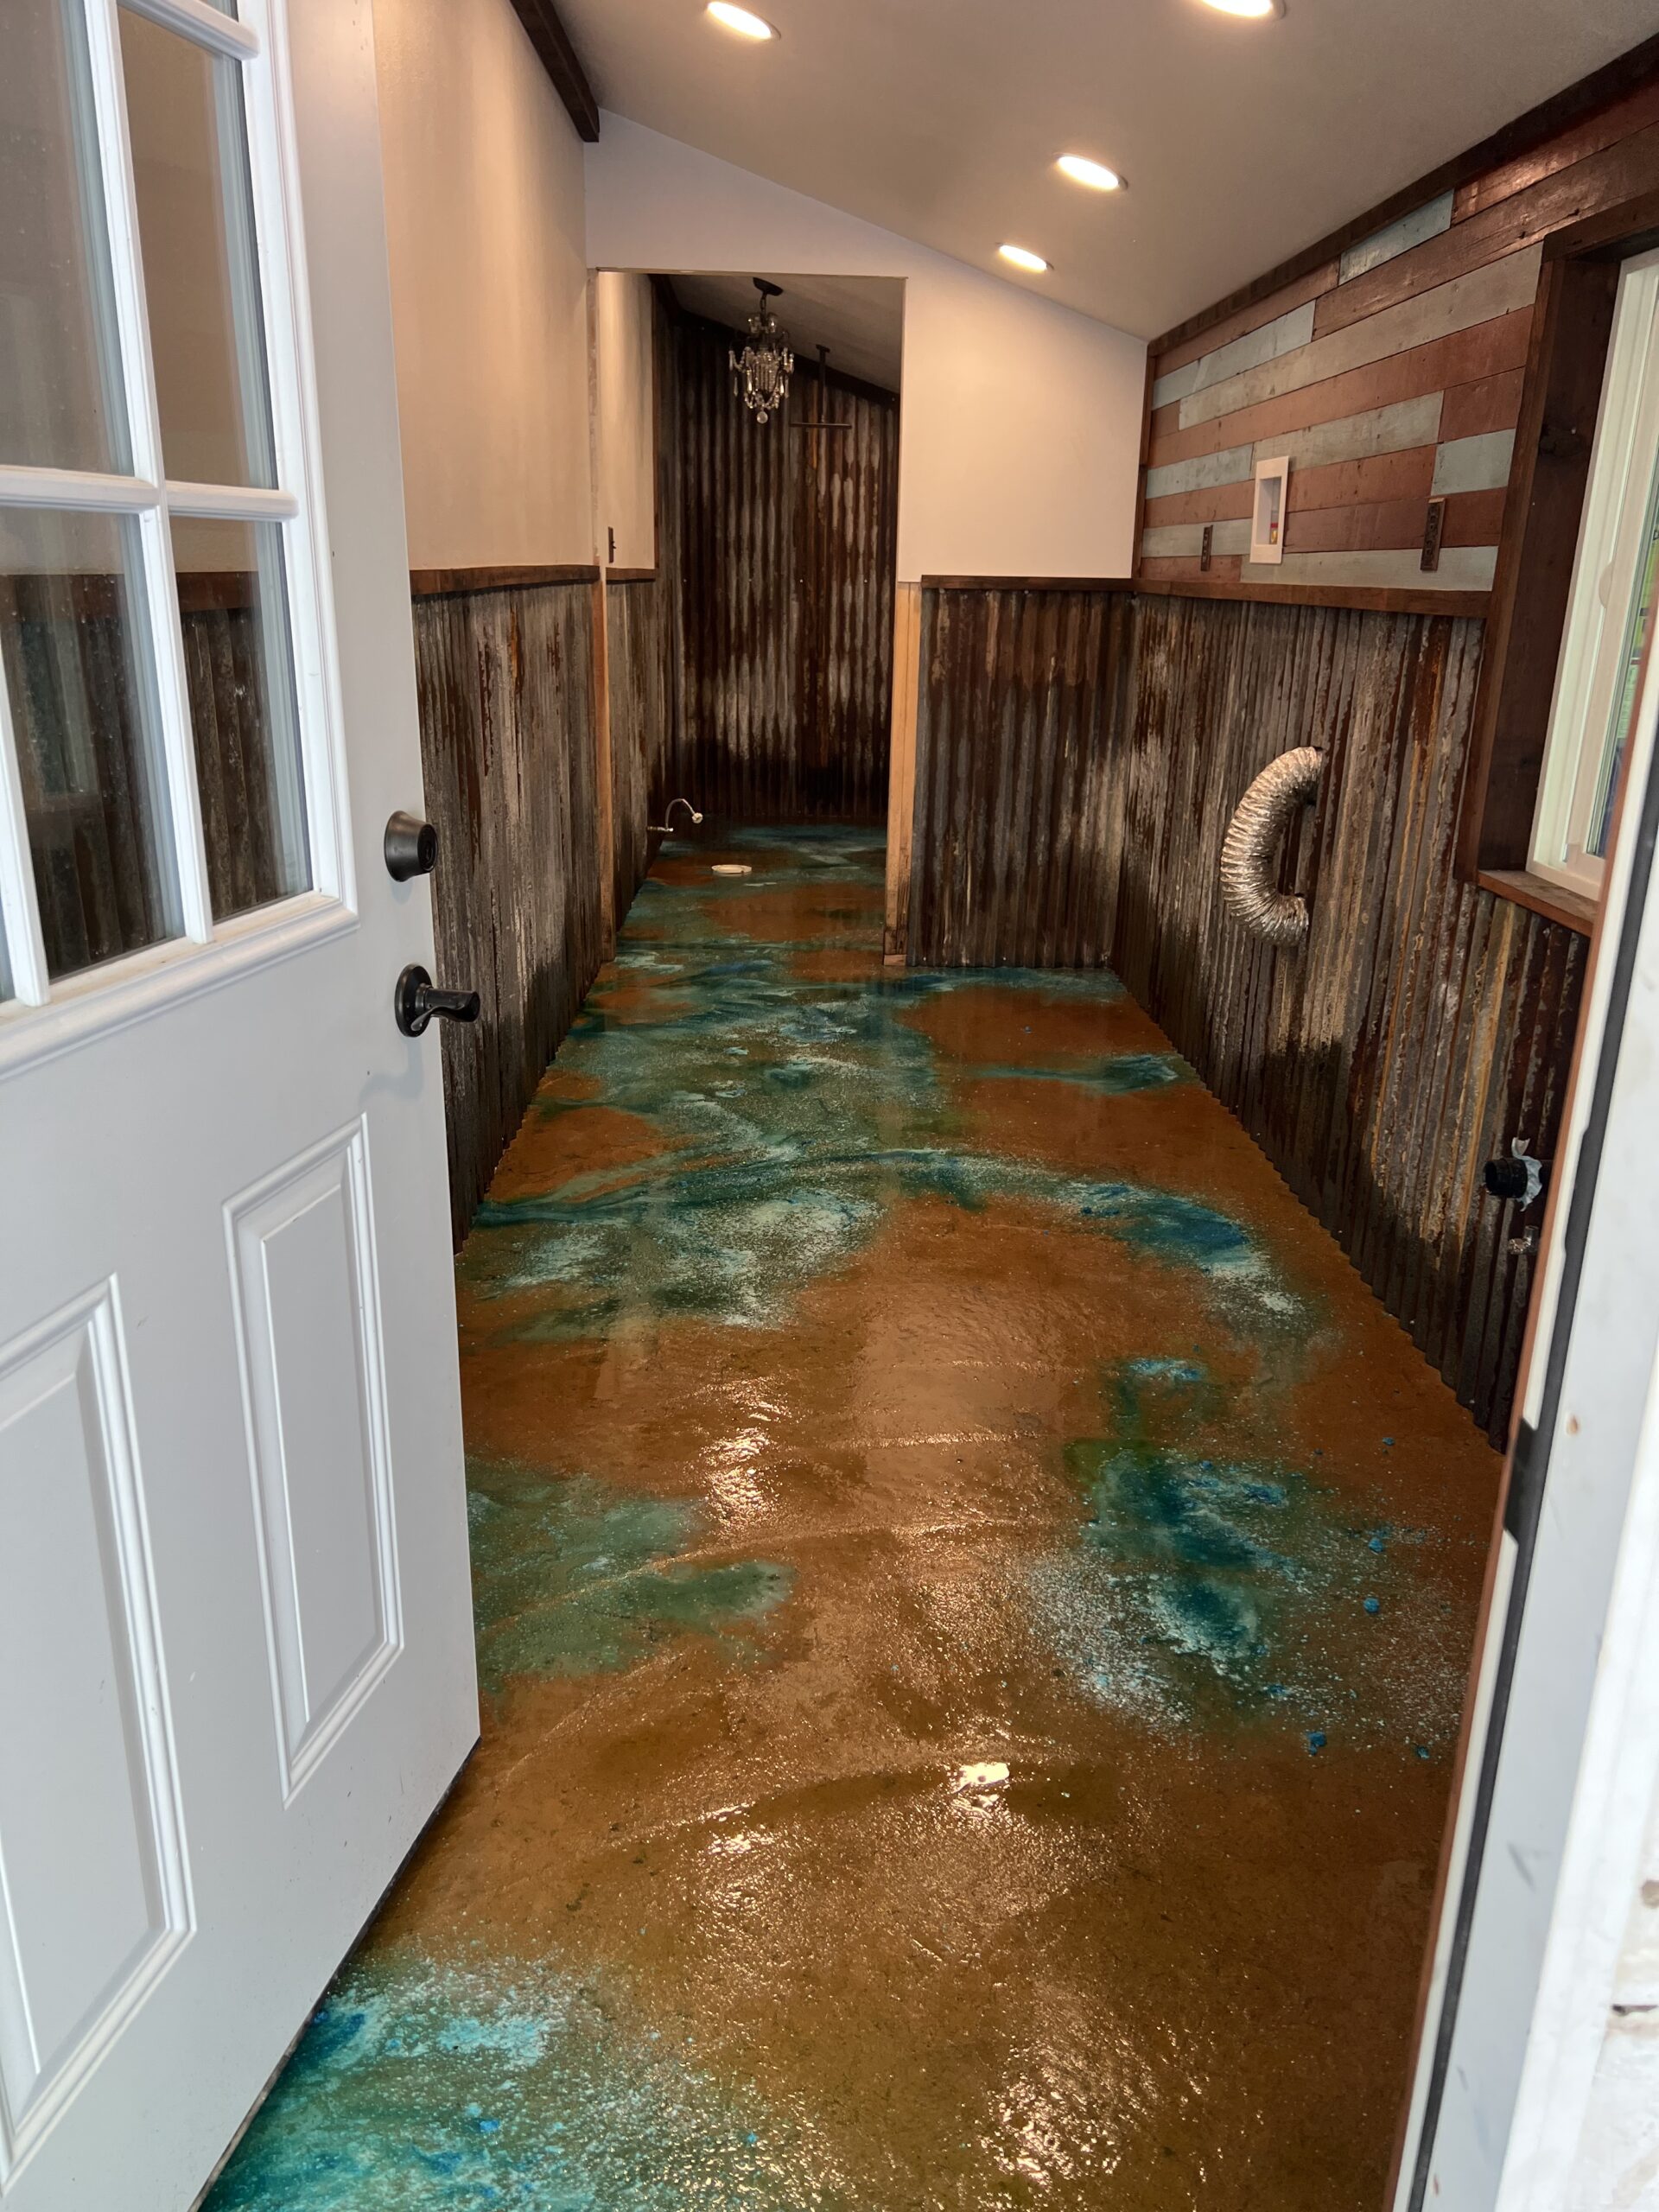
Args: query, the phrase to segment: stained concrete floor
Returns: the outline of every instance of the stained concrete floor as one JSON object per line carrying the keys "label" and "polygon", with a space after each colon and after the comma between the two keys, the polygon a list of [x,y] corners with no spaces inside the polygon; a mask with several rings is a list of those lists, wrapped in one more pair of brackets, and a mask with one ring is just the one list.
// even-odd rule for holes
{"label": "stained concrete floor", "polygon": [[459,1266],[484,1738],[461,1783],[215,2190],[212,2212],[359,2212],[500,2206],[523,2212],[907,2212],[1044,2206],[1135,2212],[1370,2212],[1382,2202],[1497,1459],[1253,1145],[1109,976],[884,972],[878,957],[882,850],[868,832],[747,833],[731,853],[751,874],[715,877],[707,850],[661,862],[510,1150]]}

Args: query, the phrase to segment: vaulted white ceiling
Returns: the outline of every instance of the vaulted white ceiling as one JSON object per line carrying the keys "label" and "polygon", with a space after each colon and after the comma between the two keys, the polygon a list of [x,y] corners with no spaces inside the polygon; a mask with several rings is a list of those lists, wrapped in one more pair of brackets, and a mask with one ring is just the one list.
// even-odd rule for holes
{"label": "vaulted white ceiling", "polygon": [[[560,10],[603,107],[1001,276],[1000,241],[1024,243],[1054,264],[1048,276],[1013,280],[1138,334],[1152,336],[1256,276],[1654,32],[1656,0],[1287,0],[1284,16],[1256,22],[1227,16],[1197,0],[747,0],[782,35],[754,45],[715,27],[699,0],[560,0]],[[1069,183],[1052,166],[1062,151],[1084,152],[1122,172],[1129,188],[1102,196]]]}

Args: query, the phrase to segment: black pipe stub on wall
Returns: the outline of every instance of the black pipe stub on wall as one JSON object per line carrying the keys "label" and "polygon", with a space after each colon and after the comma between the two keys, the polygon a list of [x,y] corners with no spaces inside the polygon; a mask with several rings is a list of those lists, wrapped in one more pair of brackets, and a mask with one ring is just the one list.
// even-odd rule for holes
{"label": "black pipe stub on wall", "polygon": [[1500,1156],[1487,1160],[1484,1171],[1484,1185],[1490,1196],[1518,1204],[1522,1209],[1531,1205],[1548,1186],[1548,1165],[1532,1157],[1519,1143],[1509,1157]]}

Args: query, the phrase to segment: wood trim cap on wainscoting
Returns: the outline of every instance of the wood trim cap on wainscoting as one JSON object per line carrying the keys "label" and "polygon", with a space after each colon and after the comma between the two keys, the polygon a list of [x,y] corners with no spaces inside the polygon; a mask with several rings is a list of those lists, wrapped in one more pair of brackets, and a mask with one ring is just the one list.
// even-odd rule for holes
{"label": "wood trim cap on wainscoting", "polygon": [[423,569],[410,570],[410,595],[418,598],[566,584],[590,584],[599,582],[601,573],[597,564],[557,564]]}
{"label": "wood trim cap on wainscoting", "polygon": [[1122,577],[1070,578],[1014,575],[953,576],[924,575],[922,589],[955,592],[996,590],[1128,594],[1280,605],[1347,607],[1360,611],[1485,619],[1491,594],[1483,591],[1433,590],[1359,586],[1247,583],[1226,580]]}

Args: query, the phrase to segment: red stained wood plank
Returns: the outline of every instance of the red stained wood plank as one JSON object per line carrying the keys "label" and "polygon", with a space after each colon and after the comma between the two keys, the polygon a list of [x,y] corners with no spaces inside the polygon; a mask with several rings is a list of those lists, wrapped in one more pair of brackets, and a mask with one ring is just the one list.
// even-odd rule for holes
{"label": "red stained wood plank", "polygon": [[1459,223],[1659,121],[1659,81],[1645,86],[1588,118],[1547,143],[1493,169],[1461,188],[1454,199],[1453,223]]}
{"label": "red stained wood plank", "polygon": [[1506,488],[1452,494],[1446,498],[1442,541],[1446,546],[1491,546],[1499,543],[1508,493]]}
{"label": "red stained wood plank", "polygon": [[1428,497],[1433,473],[1436,448],[1426,446],[1401,452],[1300,470],[1293,465],[1288,481],[1287,512]]}
{"label": "red stained wood plank", "polygon": [[1659,188],[1659,122],[1598,153],[1497,202],[1321,298],[1315,315],[1315,337],[1335,331],[1533,244],[1558,229]]}
{"label": "red stained wood plank", "polygon": [[1144,520],[1147,527],[1247,518],[1251,512],[1255,485],[1249,480],[1234,484],[1211,487],[1147,499],[1145,505]]}
{"label": "red stained wood plank", "polygon": [[1446,392],[1440,426],[1440,438],[1442,442],[1513,428],[1518,423],[1525,370],[1517,368],[1451,388]]}
{"label": "red stained wood plank", "polygon": [[1326,506],[1288,514],[1285,547],[1289,553],[1401,550],[1421,545],[1428,505],[1427,493],[1420,497]]}

